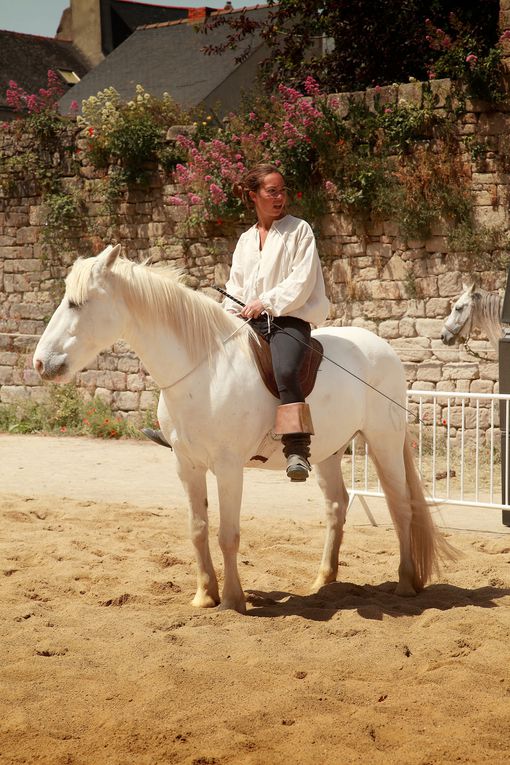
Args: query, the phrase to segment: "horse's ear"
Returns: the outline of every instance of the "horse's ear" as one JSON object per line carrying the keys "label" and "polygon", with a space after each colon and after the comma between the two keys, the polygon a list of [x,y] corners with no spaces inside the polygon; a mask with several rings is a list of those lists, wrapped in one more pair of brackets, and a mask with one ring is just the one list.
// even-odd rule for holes
{"label": "horse's ear", "polygon": [[103,251],[97,256],[97,264],[100,270],[105,270],[110,269],[113,265],[115,261],[120,254],[122,245],[118,244],[114,246],[110,245]]}
{"label": "horse's ear", "polygon": [[467,283],[463,283],[462,288],[463,286],[463,292],[467,292],[469,294],[473,294],[475,290],[476,286],[474,280],[471,284]]}

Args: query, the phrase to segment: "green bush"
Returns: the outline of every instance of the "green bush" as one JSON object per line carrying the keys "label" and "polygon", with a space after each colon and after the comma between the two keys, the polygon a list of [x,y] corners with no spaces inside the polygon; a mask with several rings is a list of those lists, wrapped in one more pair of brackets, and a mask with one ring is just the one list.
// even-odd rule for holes
{"label": "green bush", "polygon": [[146,412],[139,414],[137,425],[132,424],[110,408],[107,404],[97,397],[89,401],[84,400],[83,393],[71,383],[66,385],[52,385],[49,389],[49,395],[45,402],[21,401],[16,404],[0,406],[0,431],[14,433],[55,433],[73,435],[84,435],[101,438],[141,438],[140,428],[146,426],[157,427],[155,406]]}

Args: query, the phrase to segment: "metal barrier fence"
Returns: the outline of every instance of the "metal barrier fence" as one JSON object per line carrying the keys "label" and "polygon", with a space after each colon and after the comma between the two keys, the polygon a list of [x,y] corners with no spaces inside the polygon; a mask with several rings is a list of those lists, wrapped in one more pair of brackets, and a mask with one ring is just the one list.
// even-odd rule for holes
{"label": "metal barrier fence", "polygon": [[[500,425],[500,407],[502,407],[502,421],[510,423],[510,394],[493,394],[414,390],[407,392],[407,408],[420,419],[415,421],[409,416],[409,428],[417,465],[429,500],[443,504],[509,510],[508,498],[509,464],[510,448],[508,427],[501,438]],[[368,452],[367,445],[357,436],[351,443],[350,468],[350,482],[346,469],[344,475],[351,503],[356,496],[360,498],[369,518],[374,521],[363,497],[384,497]],[[504,461],[503,469],[501,464],[502,456]]]}

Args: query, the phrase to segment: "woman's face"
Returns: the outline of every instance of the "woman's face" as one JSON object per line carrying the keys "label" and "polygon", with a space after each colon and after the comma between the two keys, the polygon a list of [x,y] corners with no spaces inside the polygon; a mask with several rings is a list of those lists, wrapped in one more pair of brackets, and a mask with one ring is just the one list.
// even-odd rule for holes
{"label": "woman's face", "polygon": [[275,220],[281,218],[285,213],[285,209],[287,198],[287,190],[285,186],[283,177],[279,173],[275,172],[265,176],[256,192],[250,192],[249,195],[253,202],[259,219],[266,219]]}

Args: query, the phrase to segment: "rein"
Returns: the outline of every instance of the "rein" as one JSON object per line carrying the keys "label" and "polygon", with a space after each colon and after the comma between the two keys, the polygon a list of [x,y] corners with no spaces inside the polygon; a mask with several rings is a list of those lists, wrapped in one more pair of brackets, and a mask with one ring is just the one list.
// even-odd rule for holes
{"label": "rein", "polygon": [[480,360],[485,361],[493,361],[495,360],[487,355],[483,356],[479,353],[471,348],[468,343],[470,342],[468,338],[464,343],[464,349],[466,353]]}
{"label": "rein", "polygon": [[[380,390],[334,360],[327,356],[323,352],[322,357],[341,369],[365,385],[403,410],[409,415],[423,424],[426,424],[421,418]],[[282,332],[300,343],[312,352],[318,353],[318,351],[310,345],[289,333],[277,324],[277,322],[266,313],[271,324],[272,324]],[[216,290],[240,306],[245,307],[245,304],[228,293],[224,289],[214,285]],[[246,323],[250,321],[249,319]]]}

